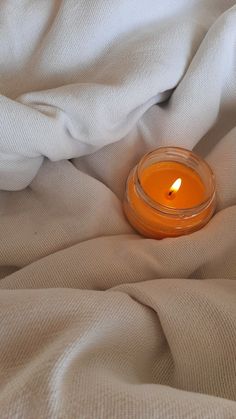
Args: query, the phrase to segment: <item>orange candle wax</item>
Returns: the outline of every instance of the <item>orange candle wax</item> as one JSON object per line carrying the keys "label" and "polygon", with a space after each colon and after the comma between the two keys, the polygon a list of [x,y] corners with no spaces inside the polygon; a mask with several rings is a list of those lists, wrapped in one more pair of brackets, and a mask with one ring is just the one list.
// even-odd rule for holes
{"label": "orange candle wax", "polygon": [[145,236],[153,238],[173,237],[190,233],[200,228],[208,222],[214,212],[215,204],[215,186],[213,174],[207,163],[191,152],[180,148],[166,147],[157,150],[144,156],[140,162],[131,172],[128,178],[126,188],[126,193],[124,203],[124,210],[128,219],[135,229]]}

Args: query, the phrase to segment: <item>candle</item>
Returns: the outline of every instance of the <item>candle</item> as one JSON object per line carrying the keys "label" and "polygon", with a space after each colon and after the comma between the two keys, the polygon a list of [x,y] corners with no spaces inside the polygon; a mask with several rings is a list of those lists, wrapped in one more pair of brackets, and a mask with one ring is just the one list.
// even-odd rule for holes
{"label": "candle", "polygon": [[205,161],[192,152],[181,148],[173,147],[160,148],[144,156],[138,164],[130,173],[127,180],[125,197],[124,202],[124,211],[131,225],[144,236],[152,238],[159,239],[166,237],[174,237],[190,233],[199,229],[205,225],[213,215],[215,208],[215,180],[211,169]]}

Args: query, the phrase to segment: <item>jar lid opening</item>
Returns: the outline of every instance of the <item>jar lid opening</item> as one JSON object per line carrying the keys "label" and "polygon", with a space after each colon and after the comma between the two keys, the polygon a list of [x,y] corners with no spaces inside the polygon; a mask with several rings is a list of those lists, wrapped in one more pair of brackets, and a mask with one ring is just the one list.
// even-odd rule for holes
{"label": "jar lid opening", "polygon": [[[138,194],[143,201],[154,209],[161,213],[179,217],[180,215],[190,217],[201,211],[209,206],[215,198],[215,180],[214,175],[208,163],[192,152],[188,150],[178,147],[161,147],[144,155],[137,166],[135,176],[136,189]],[[145,168],[162,161],[171,162],[176,162],[191,168],[198,175],[205,187],[206,195],[204,199],[198,204],[190,207],[180,208],[174,208],[173,205],[168,206],[153,199],[144,189],[142,183],[142,174]]]}

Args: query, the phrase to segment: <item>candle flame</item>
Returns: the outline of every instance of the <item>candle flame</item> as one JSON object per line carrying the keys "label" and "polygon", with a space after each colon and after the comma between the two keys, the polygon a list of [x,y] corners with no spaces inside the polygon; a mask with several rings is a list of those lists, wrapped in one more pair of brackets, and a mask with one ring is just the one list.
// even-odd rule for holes
{"label": "candle flame", "polygon": [[174,193],[176,193],[179,189],[181,185],[182,181],[181,178],[176,179],[175,181],[170,188],[168,195],[170,196]]}

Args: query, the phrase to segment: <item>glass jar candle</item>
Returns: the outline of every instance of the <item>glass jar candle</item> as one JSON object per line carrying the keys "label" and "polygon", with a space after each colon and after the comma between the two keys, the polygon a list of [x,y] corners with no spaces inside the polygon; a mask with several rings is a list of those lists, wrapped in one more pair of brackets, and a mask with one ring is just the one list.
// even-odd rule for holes
{"label": "glass jar candle", "polygon": [[163,147],[155,150],[145,155],[135,167],[131,170],[126,183],[126,188],[124,201],[123,205],[125,213],[131,225],[140,233],[145,236],[150,238],[161,239],[167,237],[176,237],[182,235],[191,233],[203,227],[210,219],[214,213],[216,201],[216,192],[214,175],[208,164],[202,159],[191,151],[177,147]]}

